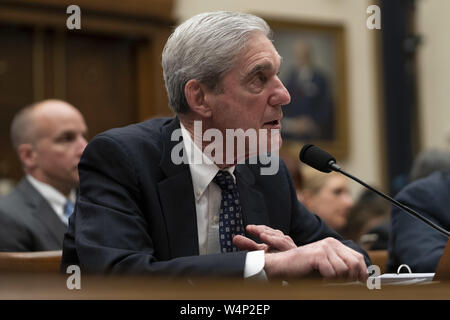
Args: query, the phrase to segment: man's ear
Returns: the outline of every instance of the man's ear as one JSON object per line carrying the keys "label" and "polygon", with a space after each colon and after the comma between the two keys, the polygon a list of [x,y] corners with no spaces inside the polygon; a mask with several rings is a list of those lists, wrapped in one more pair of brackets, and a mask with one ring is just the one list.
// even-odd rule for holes
{"label": "man's ear", "polygon": [[31,169],[35,167],[37,162],[37,154],[33,146],[29,143],[24,143],[26,144],[21,144],[19,145],[17,150],[19,158],[22,164],[25,169]]}
{"label": "man's ear", "polygon": [[185,94],[186,100],[192,111],[200,115],[204,118],[209,118],[212,114],[212,110],[206,102],[205,95],[206,94],[205,90],[205,86],[201,84],[198,80],[192,79],[186,83],[185,88]]}

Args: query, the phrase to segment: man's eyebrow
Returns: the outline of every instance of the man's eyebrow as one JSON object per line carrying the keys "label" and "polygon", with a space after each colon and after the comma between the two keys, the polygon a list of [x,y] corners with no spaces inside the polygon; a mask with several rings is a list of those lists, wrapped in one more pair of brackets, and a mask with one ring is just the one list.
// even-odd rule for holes
{"label": "man's eyebrow", "polygon": [[[265,63],[259,64],[253,67],[250,71],[251,72],[246,73],[243,77],[244,80],[249,78],[255,74],[262,71],[271,70],[275,67],[274,66],[271,62],[267,62]],[[279,61],[279,66],[281,66],[283,59],[282,57],[278,55]]]}
{"label": "man's eyebrow", "polygon": [[245,81],[249,79],[254,75],[260,72],[262,72],[268,70],[272,70],[273,68],[273,67],[272,63],[268,62],[266,63],[258,64],[253,67],[249,72],[243,75],[242,79]]}
{"label": "man's eyebrow", "polygon": [[75,136],[74,131],[70,130],[62,130],[52,137],[53,141],[57,141],[67,136]]}
{"label": "man's eyebrow", "polygon": [[274,67],[273,66],[272,63],[268,62],[267,63],[259,64],[252,68],[250,72],[246,75],[250,75],[255,74],[261,71],[270,70]]}
{"label": "man's eyebrow", "polygon": [[[65,135],[71,134],[72,135],[76,135],[79,133],[75,130],[71,129],[65,129],[57,133],[54,137],[56,140],[56,138],[60,138],[64,136]],[[86,137],[88,134],[88,130],[82,130],[84,131],[80,132],[82,136]]]}
{"label": "man's eyebrow", "polygon": [[70,129],[64,129],[60,131],[59,131],[56,136],[62,136],[66,134],[70,134],[75,132],[74,130]]}

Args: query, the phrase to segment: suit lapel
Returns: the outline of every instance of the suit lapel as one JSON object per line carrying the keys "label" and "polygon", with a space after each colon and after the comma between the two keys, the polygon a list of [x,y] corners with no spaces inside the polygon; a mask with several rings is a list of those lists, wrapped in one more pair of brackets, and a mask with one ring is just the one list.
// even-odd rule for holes
{"label": "suit lapel", "polygon": [[[175,165],[171,158],[171,153],[173,149],[178,143],[182,143],[182,138],[178,141],[170,141],[173,131],[180,128],[179,120],[176,118],[162,129],[163,147],[162,157],[160,165],[167,178],[158,183],[159,196],[168,232],[169,244],[171,252],[171,256],[175,257],[199,254],[198,241],[197,218],[196,214],[195,199],[191,175],[187,161],[179,165]],[[247,165],[237,165],[235,170],[240,199],[243,211],[243,220],[244,226],[250,224],[265,225],[269,225],[269,218],[263,195],[255,187],[255,179],[254,175]],[[258,238],[254,240],[259,242]]]}
{"label": "suit lapel", "polygon": [[[255,185],[255,179],[254,175],[247,165],[243,164],[241,165],[237,165],[235,170],[238,189],[243,212],[243,220],[244,226],[250,224],[261,225],[269,225],[269,218],[263,195],[261,192],[256,189]],[[249,236],[252,239],[259,242],[259,240]]]}
{"label": "suit lapel", "polygon": [[60,220],[60,219],[51,207],[47,200],[30,184],[26,178],[23,178],[19,184],[17,188],[24,196],[25,201],[29,204],[33,218],[50,234],[53,239],[58,245],[62,247],[62,243],[67,226]]}
{"label": "suit lapel", "polygon": [[171,152],[176,145],[182,143],[182,136],[179,141],[171,141],[172,132],[177,129],[181,130],[178,118],[176,118],[162,129],[163,147],[162,157],[160,166],[167,178],[158,183],[159,196],[168,232],[169,244],[172,257],[195,255],[199,255],[198,241],[197,220],[194,194],[191,174],[187,162],[177,165],[171,160]]}
{"label": "suit lapel", "polygon": [[64,237],[67,227],[61,220],[50,206],[46,200],[43,200],[38,207],[36,217],[40,222],[41,224],[45,226],[49,233],[52,237],[59,245],[61,248],[63,241]]}

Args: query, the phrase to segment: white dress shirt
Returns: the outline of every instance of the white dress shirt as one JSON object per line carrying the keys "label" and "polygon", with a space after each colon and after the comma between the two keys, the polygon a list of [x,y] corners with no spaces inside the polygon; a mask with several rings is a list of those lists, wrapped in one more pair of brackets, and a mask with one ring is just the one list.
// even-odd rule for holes
{"label": "white dress shirt", "polygon": [[[189,160],[189,166],[191,174],[195,199],[198,235],[199,251],[200,255],[220,253],[219,230],[219,213],[221,201],[221,188],[212,181],[220,169],[209,159],[193,141],[190,134],[180,122],[186,155]],[[255,276],[265,278],[264,268],[264,251],[260,250],[247,253],[244,271],[244,277],[247,278]],[[234,171],[235,166],[224,169],[229,172],[235,181]]]}
{"label": "white dress shirt", "polygon": [[75,205],[76,197],[76,191],[74,190],[71,191],[68,198],[61,193],[53,187],[36,179],[30,175],[26,175],[26,178],[31,184],[44,198],[50,205],[60,219],[67,225],[68,221],[64,213],[64,206],[69,198],[72,202]]}

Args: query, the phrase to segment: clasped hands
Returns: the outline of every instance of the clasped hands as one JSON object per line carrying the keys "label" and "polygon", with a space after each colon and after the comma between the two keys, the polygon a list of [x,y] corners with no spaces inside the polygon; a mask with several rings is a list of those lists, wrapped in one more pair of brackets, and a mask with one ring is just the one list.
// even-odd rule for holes
{"label": "clasped hands", "polygon": [[247,225],[246,229],[247,233],[260,239],[263,243],[258,243],[244,236],[238,235],[233,238],[233,243],[241,250],[264,250],[265,254],[265,263],[264,270],[269,278],[298,278],[317,271],[325,278],[365,281],[368,277],[366,265],[362,254],[346,246],[339,241],[330,237],[302,246],[297,247],[293,240],[288,236],[283,234],[280,230],[276,230],[264,225]]}

